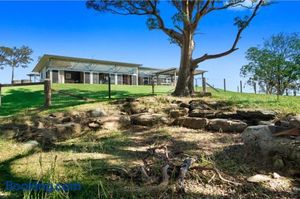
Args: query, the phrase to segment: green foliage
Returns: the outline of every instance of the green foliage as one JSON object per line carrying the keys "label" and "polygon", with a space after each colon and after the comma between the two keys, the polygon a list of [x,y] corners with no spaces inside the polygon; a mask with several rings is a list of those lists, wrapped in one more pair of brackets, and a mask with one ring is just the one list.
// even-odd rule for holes
{"label": "green foliage", "polygon": [[12,67],[12,80],[13,82],[14,74],[14,68],[16,68],[20,67],[24,68],[28,67],[28,65],[33,59],[30,57],[33,51],[29,47],[25,46],[21,46],[20,48],[15,47],[11,48],[3,46],[0,46],[0,70],[4,66]]}
{"label": "green foliage", "polygon": [[246,57],[249,61],[249,63],[241,68],[241,75],[249,78],[247,83],[252,84],[256,82],[261,86],[262,90],[269,94],[276,92],[281,95],[283,94],[286,89],[292,88],[296,88],[299,83],[300,82],[296,82],[300,79],[300,64],[299,60],[300,54],[300,39],[298,35],[294,33],[295,34],[288,35],[281,33],[277,35],[273,35],[270,39],[264,41],[263,47],[253,47],[248,49],[246,53]]}

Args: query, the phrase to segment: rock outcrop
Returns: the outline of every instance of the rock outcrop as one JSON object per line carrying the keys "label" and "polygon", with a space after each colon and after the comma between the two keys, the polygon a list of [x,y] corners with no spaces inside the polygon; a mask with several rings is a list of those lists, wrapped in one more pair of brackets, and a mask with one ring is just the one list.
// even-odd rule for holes
{"label": "rock outcrop", "polygon": [[203,118],[187,117],[181,117],[177,119],[174,122],[175,125],[183,126],[184,127],[194,129],[205,129],[208,124],[208,122],[209,122],[207,118]]}
{"label": "rock outcrop", "polygon": [[208,129],[210,130],[222,132],[242,132],[246,127],[247,129],[247,125],[245,122],[238,120],[234,120],[222,119],[216,118],[218,119],[211,119],[209,122]]}
{"label": "rock outcrop", "polygon": [[294,139],[289,138],[291,137],[281,137],[277,136],[276,129],[274,126],[260,125],[258,126],[251,126],[245,129],[245,130],[241,135],[247,151],[255,155],[261,155],[260,157],[267,161],[271,161],[273,166],[280,169],[290,164],[294,164],[292,168],[300,168],[300,140]]}

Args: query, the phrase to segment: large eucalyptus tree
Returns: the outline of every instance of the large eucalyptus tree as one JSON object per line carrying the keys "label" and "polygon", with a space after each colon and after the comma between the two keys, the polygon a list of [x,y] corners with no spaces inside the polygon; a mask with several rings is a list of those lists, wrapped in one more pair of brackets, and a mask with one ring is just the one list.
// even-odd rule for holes
{"label": "large eucalyptus tree", "polygon": [[[165,19],[163,19],[159,6],[160,0],[87,0],[87,7],[102,12],[107,12],[122,15],[135,15],[146,16],[148,17],[147,22],[149,29],[158,29],[164,32],[174,42],[181,48],[181,54],[179,71],[177,84],[173,95],[178,96],[189,96],[194,92],[193,85],[194,76],[193,75],[195,70],[199,64],[207,60],[214,59],[228,55],[238,49],[237,45],[243,31],[246,28],[256,15],[260,7],[264,4],[264,0],[229,0],[225,1],[219,0],[175,0],[169,1],[169,5],[175,8],[176,12],[174,12],[172,19],[173,23],[172,27],[167,27]],[[240,17],[236,17],[234,24],[238,27],[231,46],[227,50],[213,54],[205,54],[196,56],[193,54],[195,47],[195,43],[194,38],[196,31],[199,27],[200,22],[204,16],[217,11],[233,8],[234,7],[242,7],[245,9],[249,9],[253,12],[248,16]]]}

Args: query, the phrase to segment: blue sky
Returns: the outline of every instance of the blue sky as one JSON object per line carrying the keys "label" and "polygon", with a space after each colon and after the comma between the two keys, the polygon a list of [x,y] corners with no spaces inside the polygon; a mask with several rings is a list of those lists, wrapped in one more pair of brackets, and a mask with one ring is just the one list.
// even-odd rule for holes
{"label": "blue sky", "polygon": [[[147,67],[167,68],[179,65],[180,51],[179,47],[170,43],[167,36],[159,30],[149,31],[146,25],[146,18],[138,16],[120,16],[100,13],[87,9],[83,1],[49,1],[45,2],[39,1],[0,1],[0,46],[16,46],[27,45],[34,50],[33,56],[34,60],[27,69],[17,68],[16,73],[16,79],[24,79],[36,64],[38,57],[44,54],[51,54],[127,62],[140,63]],[[275,4],[262,8],[251,24],[244,32],[238,46],[238,51],[226,57],[201,63],[200,69],[208,70],[207,76],[208,82],[218,87],[223,88],[223,78],[227,79],[228,89],[236,91],[240,78],[239,71],[242,65],[246,63],[245,52],[248,48],[262,43],[263,39],[280,32],[290,33],[295,32],[300,32],[300,1],[280,1]],[[233,24],[233,18],[238,15],[244,15],[249,11],[229,10],[214,13],[205,17],[199,26],[199,34],[195,36],[196,44],[194,58],[205,53],[216,53],[228,49],[232,44],[237,29]],[[10,82],[11,73],[10,68],[0,71],[0,83]],[[161,11],[164,17],[168,18],[172,12],[167,5],[163,5]],[[167,24],[172,23],[168,19]],[[251,91],[249,86],[246,90]]]}

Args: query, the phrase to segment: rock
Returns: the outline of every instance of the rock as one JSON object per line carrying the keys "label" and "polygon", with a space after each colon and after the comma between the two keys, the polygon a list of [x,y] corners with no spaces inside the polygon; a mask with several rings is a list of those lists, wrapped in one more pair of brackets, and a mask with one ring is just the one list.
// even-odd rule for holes
{"label": "rock", "polygon": [[140,103],[138,101],[134,101],[129,104],[130,108],[130,110],[131,114],[135,114],[143,112],[143,110],[144,109],[140,108]]}
{"label": "rock", "polygon": [[97,108],[94,110],[89,111],[91,117],[100,117],[107,116],[107,113],[103,110],[101,108]]}
{"label": "rock", "polygon": [[266,175],[261,174],[257,174],[248,178],[247,179],[248,182],[258,183],[261,182],[271,181],[272,179],[271,177]]}
{"label": "rock", "polygon": [[278,126],[286,128],[290,128],[291,127],[289,122],[284,120],[279,120],[275,122],[275,125]]}
{"label": "rock", "polygon": [[100,123],[102,128],[108,130],[117,130],[121,128],[122,126],[121,121],[120,123],[120,118],[123,116],[119,117],[121,116],[106,116],[108,117],[104,117],[97,121]]}
{"label": "rock", "polygon": [[300,193],[300,187],[293,187],[292,190],[297,193]]}
{"label": "rock", "polygon": [[216,112],[212,110],[203,110],[198,108],[193,110],[189,113],[189,117],[194,117],[209,118],[214,118],[216,114]]}
{"label": "rock", "polygon": [[147,112],[148,110],[140,105],[140,102],[137,100],[130,102],[126,102],[122,107],[122,111],[126,112],[128,114],[135,114]]}
{"label": "rock", "polygon": [[170,115],[172,118],[176,118],[180,117],[180,110],[176,109],[177,110],[172,110],[170,111]]}
{"label": "rock", "polygon": [[[277,168],[282,168],[286,166],[285,161],[287,161],[291,164],[298,162],[300,162],[300,141],[283,137],[273,137],[272,132],[273,126],[260,125],[258,126],[251,126],[245,129],[242,135],[242,139],[245,144],[247,151],[251,152],[255,155],[263,155],[263,159],[272,161],[272,165]],[[295,164],[294,167],[296,168],[300,168],[300,164]]]}
{"label": "rock", "polygon": [[215,116],[216,118],[231,119],[238,119],[236,112],[224,111],[218,111],[220,112],[216,112]]}
{"label": "rock", "polygon": [[263,153],[267,152],[268,153],[272,147],[272,139],[273,141],[272,133],[270,129],[267,125],[259,125],[257,126],[251,126],[246,128],[241,135],[243,141],[247,148],[251,151],[255,150]]}
{"label": "rock", "polygon": [[142,113],[140,114],[136,114],[131,116],[131,123],[135,125],[150,126],[162,124],[167,124],[168,122],[167,118],[166,118],[161,114],[156,114]]}
{"label": "rock", "polygon": [[276,155],[272,157],[273,167],[277,169],[281,169],[285,167],[284,161],[283,160],[281,156],[277,155]]}
{"label": "rock", "polygon": [[297,116],[290,116],[288,119],[289,122],[291,126],[295,127],[300,128],[300,115],[295,115]]}
{"label": "rock", "polygon": [[122,127],[129,127],[131,124],[131,120],[129,115],[124,115],[120,116],[119,120]]}
{"label": "rock", "polygon": [[273,173],[273,178],[275,179],[279,179],[281,177],[278,173],[274,172]]}
{"label": "rock", "polygon": [[182,102],[182,103],[179,104],[179,107],[184,108],[189,108],[190,106],[190,104]]}
{"label": "rock", "polygon": [[204,118],[188,117],[181,117],[174,121],[175,126],[176,125],[178,125],[193,129],[204,129],[206,127],[208,123],[208,119]]}
{"label": "rock", "polygon": [[40,121],[36,121],[35,123],[35,127],[38,129],[44,129],[45,128],[44,124]]}
{"label": "rock", "polygon": [[170,111],[170,115],[172,118],[176,118],[187,115],[189,111],[189,109],[187,108],[181,108],[183,109],[178,109],[172,110]]}
{"label": "rock", "polygon": [[172,103],[180,104],[184,101],[181,100],[173,100]]}
{"label": "rock", "polygon": [[60,118],[64,117],[64,113],[62,112],[59,112],[55,113],[51,113],[49,116],[49,118]]}
{"label": "rock", "polygon": [[36,140],[30,140],[28,141],[24,144],[27,150],[31,150],[37,147],[39,144]]}
{"label": "rock", "polygon": [[171,109],[175,109],[179,108],[178,104],[173,103],[169,105],[170,110]]}
{"label": "rock", "polygon": [[100,128],[108,130],[117,130],[121,128],[130,126],[131,125],[131,121],[129,116],[127,115],[123,115],[119,116],[110,116],[102,117],[96,120],[92,120],[89,122],[87,124],[89,128],[96,130]]}
{"label": "rock", "polygon": [[93,121],[89,123],[88,126],[90,128],[95,130],[100,128],[102,126],[97,122]]}
{"label": "rock", "polygon": [[56,124],[55,127],[57,137],[63,139],[71,138],[72,136],[77,135],[81,133],[81,128],[80,124],[75,123],[71,122],[63,124]]}
{"label": "rock", "polygon": [[208,105],[205,101],[201,100],[192,100],[188,103],[190,104],[190,109],[192,110],[196,109],[209,110],[213,110],[213,108]]}
{"label": "rock", "polygon": [[72,118],[70,117],[64,117],[63,119],[62,117],[61,123],[67,123],[72,121]]}
{"label": "rock", "polygon": [[57,132],[52,129],[42,129],[44,130],[39,130],[33,134],[32,135],[31,139],[33,139],[37,140],[38,143],[40,143],[41,147],[45,149],[47,149],[51,147],[57,140]]}
{"label": "rock", "polygon": [[71,117],[78,117],[82,114],[80,112],[73,110],[74,111],[70,111],[69,114]]}
{"label": "rock", "polygon": [[240,118],[245,119],[249,119],[266,120],[271,120],[275,118],[276,116],[276,112],[267,110],[237,110],[237,113]]}
{"label": "rock", "polygon": [[258,125],[265,125],[272,126],[275,124],[270,121],[258,121]]}
{"label": "rock", "polygon": [[224,132],[242,132],[247,126],[247,124],[246,123],[239,120],[232,120],[222,119],[216,118],[218,119],[211,119],[209,122],[208,128],[209,130],[220,131],[220,130]]}

